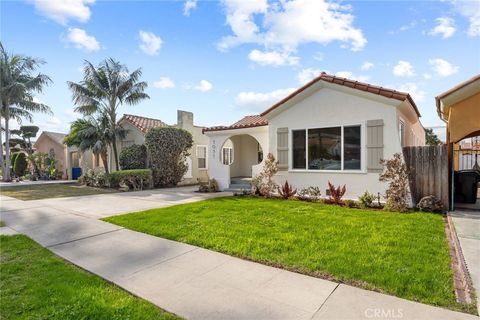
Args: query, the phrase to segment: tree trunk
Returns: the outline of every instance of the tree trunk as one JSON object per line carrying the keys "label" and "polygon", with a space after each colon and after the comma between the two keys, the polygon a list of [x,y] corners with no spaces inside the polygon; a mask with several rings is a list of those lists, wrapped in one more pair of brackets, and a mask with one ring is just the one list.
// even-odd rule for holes
{"label": "tree trunk", "polygon": [[117,171],[120,170],[119,167],[118,153],[117,148],[116,140],[116,136],[115,135],[115,140],[112,144],[113,152],[114,153],[115,167]]}
{"label": "tree trunk", "polygon": [[[5,165],[5,160],[3,154],[3,142],[1,130],[0,131],[0,166],[1,164],[2,176],[6,171],[7,169]],[[0,118],[0,127],[1,125],[1,116]]]}
{"label": "tree trunk", "polygon": [[9,108],[8,103],[5,107],[5,115],[4,113],[5,121],[5,165],[6,169],[5,172],[2,172],[3,177],[3,181],[7,182],[11,180],[10,163],[10,147],[9,142],[10,142],[9,121]]}
{"label": "tree trunk", "polygon": [[105,152],[101,152],[100,155],[102,159],[102,162],[104,166],[106,174],[109,174],[108,162],[107,153]]}

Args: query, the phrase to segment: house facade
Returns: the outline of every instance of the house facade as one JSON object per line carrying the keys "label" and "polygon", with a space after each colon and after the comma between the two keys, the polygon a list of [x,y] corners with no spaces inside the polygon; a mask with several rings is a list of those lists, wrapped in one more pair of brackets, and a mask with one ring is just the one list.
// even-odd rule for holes
{"label": "house facade", "polygon": [[[194,115],[190,112],[179,110],[177,112],[177,124],[170,126],[186,130],[191,133],[193,138],[194,143],[187,160],[188,170],[180,184],[194,184],[208,180],[206,151],[208,143],[208,137],[202,134],[203,127],[194,125]],[[149,118],[136,115],[125,114],[117,123],[126,130],[126,138],[117,140],[117,145],[118,155],[124,149],[134,144],[141,145],[145,143],[145,136],[149,129],[159,127],[168,127],[169,125],[158,119]],[[67,148],[66,155],[66,160],[69,177],[71,177],[79,166],[83,172],[89,169],[104,168],[103,162],[101,161],[100,157],[89,151],[81,153],[75,148]],[[112,150],[109,148],[107,157],[110,171],[116,170],[115,163]]]}
{"label": "house facade", "polygon": [[[248,116],[230,126],[213,127],[203,130],[209,138],[208,158],[210,178],[216,179],[222,190],[229,188],[233,180],[240,177],[247,178],[252,177],[259,173],[267,154],[272,153],[278,161],[278,172],[275,177],[276,183],[281,184],[287,181],[300,190],[310,186],[318,186],[325,197],[328,180],[336,185],[346,185],[347,192],[344,197],[355,199],[365,191],[384,194],[386,186],[379,182],[379,174],[382,170],[380,159],[389,159],[396,153],[402,153],[402,147],[425,145],[424,129],[419,120],[420,114],[412,98],[408,94],[322,73],[321,75],[294,92],[259,115]],[[232,145],[232,162],[225,161],[225,143]]]}
{"label": "house facade", "polygon": [[49,154],[53,154],[57,160],[56,167],[57,171],[63,174],[68,167],[67,162],[67,148],[63,141],[66,135],[62,133],[47,131],[43,131],[33,145],[34,149],[38,152]]}

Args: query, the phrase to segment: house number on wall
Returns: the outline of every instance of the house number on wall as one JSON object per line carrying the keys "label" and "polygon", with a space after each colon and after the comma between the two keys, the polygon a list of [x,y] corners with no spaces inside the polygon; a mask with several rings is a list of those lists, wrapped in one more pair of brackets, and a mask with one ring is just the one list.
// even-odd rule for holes
{"label": "house number on wall", "polygon": [[216,140],[213,140],[212,143],[212,157],[215,158],[216,144]]}

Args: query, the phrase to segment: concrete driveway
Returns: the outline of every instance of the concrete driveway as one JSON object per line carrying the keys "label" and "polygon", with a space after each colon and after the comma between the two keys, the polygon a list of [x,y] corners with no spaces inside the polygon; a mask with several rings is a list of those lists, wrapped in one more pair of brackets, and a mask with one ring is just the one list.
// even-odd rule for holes
{"label": "concrete driveway", "polygon": [[[227,192],[209,193],[201,193],[195,192],[199,188],[195,186],[159,189],[131,192],[125,192],[84,196],[25,201],[19,206],[26,207],[42,207],[46,206],[69,212],[99,219],[104,217],[126,213],[187,203],[199,201],[211,198],[229,196],[233,194]],[[1,206],[3,211],[9,210],[8,202]],[[18,203],[14,208],[18,208]]]}
{"label": "concrete driveway", "polygon": [[1,219],[15,232],[24,233],[59,256],[87,270],[104,278],[166,310],[189,319],[377,319],[479,319],[474,316],[418,303],[321,279],[295,273],[255,263],[197,247],[125,229],[96,219],[108,215],[194,201],[207,197],[217,197],[223,194],[204,195],[192,193],[190,188],[182,188],[73,198],[30,201],[23,201],[1,196]]}

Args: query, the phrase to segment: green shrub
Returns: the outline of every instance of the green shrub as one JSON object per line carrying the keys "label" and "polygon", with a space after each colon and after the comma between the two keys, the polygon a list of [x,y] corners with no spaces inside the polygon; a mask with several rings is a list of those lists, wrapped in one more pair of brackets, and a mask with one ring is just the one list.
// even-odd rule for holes
{"label": "green shrub", "polygon": [[145,145],[138,145],[134,144],[123,149],[120,154],[119,158],[121,170],[140,169],[145,169],[146,167],[147,151]]}
{"label": "green shrub", "polygon": [[111,188],[117,188],[122,186],[126,186],[130,189],[137,190],[141,190],[151,187],[152,181],[152,170],[148,169],[134,169],[130,170],[125,170],[115,171],[108,174],[108,183]]}
{"label": "green shrub", "polygon": [[193,140],[191,135],[188,131],[171,127],[165,127],[163,128],[153,128],[148,131],[145,138],[145,144],[150,156],[150,164],[153,174],[153,182],[155,186],[165,186],[178,184],[182,179],[188,168],[186,164],[186,157],[189,155],[188,150],[193,146]]}
{"label": "green shrub", "polygon": [[372,207],[373,202],[375,199],[376,198],[374,194],[370,193],[367,191],[365,191],[358,199],[358,200],[363,208],[367,208]]}
{"label": "green shrub", "polygon": [[79,177],[78,182],[85,185],[94,187],[98,187],[102,188],[107,186],[107,181],[108,177],[103,168],[99,168],[95,169],[90,169],[83,173],[81,177]]}
{"label": "green shrub", "polygon": [[300,200],[309,201],[315,201],[321,198],[321,191],[319,187],[315,186],[310,186],[306,188],[304,188],[298,192],[298,197]]}
{"label": "green shrub", "polygon": [[12,153],[11,156],[10,160],[11,162],[11,166],[13,169],[15,162],[15,161],[17,157],[20,153],[21,152],[14,152],[16,153]]}
{"label": "green shrub", "polygon": [[346,207],[351,208],[359,208],[359,204],[354,200],[353,200],[348,199],[344,200],[344,203]]}
{"label": "green shrub", "polygon": [[28,166],[25,153],[24,154],[23,152],[18,154],[15,160],[14,167],[14,172],[17,177],[20,177],[24,175],[26,170]]}
{"label": "green shrub", "polygon": [[383,171],[380,175],[379,180],[388,183],[388,187],[386,191],[386,201],[384,209],[388,211],[405,212],[408,210],[409,183],[408,176],[409,172],[401,154],[396,152],[390,160],[381,160],[381,164],[384,166]]}

